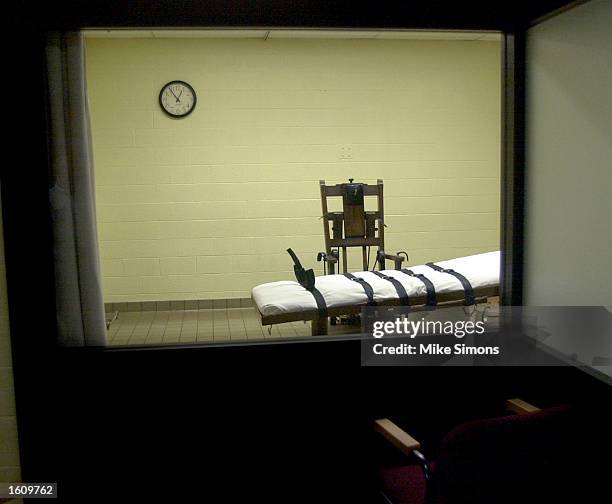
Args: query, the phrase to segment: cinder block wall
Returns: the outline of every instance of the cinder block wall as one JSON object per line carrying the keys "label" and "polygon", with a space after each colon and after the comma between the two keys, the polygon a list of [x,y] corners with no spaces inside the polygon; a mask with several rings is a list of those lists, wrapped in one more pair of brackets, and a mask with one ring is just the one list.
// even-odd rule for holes
{"label": "cinder block wall", "polygon": [[[412,264],[498,249],[499,237],[500,97],[500,49],[497,41],[469,41],[240,39],[96,39],[87,40],[87,66],[96,171],[97,206],[106,302],[247,297],[255,284],[292,277],[291,263],[284,249],[293,247],[308,268],[323,269],[315,261],[316,252],[323,249],[318,180],[343,181],[351,177],[359,181],[385,180],[388,251],[408,250]],[[199,98],[196,109],[189,117],[179,120],[169,118],[159,109],[158,94],[164,83],[178,78],[193,85]],[[360,252],[355,250],[353,266],[359,270]]]}
{"label": "cinder block wall", "polygon": [[1,206],[0,201],[0,482],[20,482],[20,467],[17,428],[13,383],[13,377],[7,295],[3,232]]}

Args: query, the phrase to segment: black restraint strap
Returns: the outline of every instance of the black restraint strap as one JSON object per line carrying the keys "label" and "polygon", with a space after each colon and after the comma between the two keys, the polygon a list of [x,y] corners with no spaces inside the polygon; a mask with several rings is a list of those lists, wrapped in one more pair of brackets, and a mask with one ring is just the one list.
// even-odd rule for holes
{"label": "black restraint strap", "polygon": [[452,269],[443,268],[435,264],[430,262],[425,264],[435,270],[439,272],[446,273],[451,275],[458,279],[461,283],[464,290],[465,300],[464,304],[467,306],[475,304],[475,298],[473,288],[471,284],[467,278],[461,274],[456,271]]}
{"label": "black restraint strap", "polygon": [[292,249],[288,247],[287,251],[293,260],[296,279],[300,285],[312,294],[315,299],[317,305],[319,317],[327,317],[327,306],[324,298],[320,291],[315,287],[316,279],[312,269],[306,270],[303,268],[299,259]]}
{"label": "black restraint strap", "polygon": [[411,270],[407,269],[402,269],[401,272],[410,276],[418,279],[425,285],[427,293],[427,299],[426,304],[429,306],[437,306],[437,298],[435,288],[432,282],[423,274],[415,273]]}
{"label": "black restraint strap", "polygon": [[378,271],[371,271],[377,276],[392,283],[398,295],[400,301],[400,305],[409,306],[409,297],[403,285],[396,279],[392,277],[386,275]]}
{"label": "black restraint strap", "polygon": [[368,299],[368,305],[373,306],[377,304],[374,300],[374,292],[370,284],[363,279],[354,275],[350,273],[344,273],[345,277],[356,282],[360,284],[364,290]]}
{"label": "black restraint strap", "polygon": [[316,302],[318,310],[319,317],[328,317],[327,309],[327,305],[325,300],[322,294],[314,285],[311,289],[307,289],[313,296]]}

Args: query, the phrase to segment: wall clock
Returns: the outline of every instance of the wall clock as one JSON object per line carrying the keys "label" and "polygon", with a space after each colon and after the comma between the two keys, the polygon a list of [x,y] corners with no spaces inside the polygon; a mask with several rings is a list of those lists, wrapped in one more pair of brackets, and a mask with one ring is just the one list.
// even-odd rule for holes
{"label": "wall clock", "polygon": [[197,100],[195,91],[191,85],[183,81],[176,80],[167,83],[162,88],[159,95],[159,99],[160,107],[170,116],[176,118],[181,118],[187,116],[192,112],[196,105]]}

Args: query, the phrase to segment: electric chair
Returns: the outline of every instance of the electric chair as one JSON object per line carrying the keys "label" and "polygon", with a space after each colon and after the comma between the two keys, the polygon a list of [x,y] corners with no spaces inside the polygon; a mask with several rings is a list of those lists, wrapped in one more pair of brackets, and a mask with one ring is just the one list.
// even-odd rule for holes
{"label": "electric chair", "polygon": [[[380,270],[385,269],[385,260],[393,261],[395,270],[401,270],[403,261],[408,259],[407,253],[388,254],[385,250],[384,234],[385,228],[383,195],[383,181],[379,178],[376,184],[355,183],[351,177],[350,182],[333,185],[326,185],[324,180],[320,180],[320,187],[325,245],[325,252],[318,252],[317,261],[324,261],[326,274],[348,273],[348,261],[347,252],[349,248],[361,247],[363,266],[362,271],[369,271],[370,253],[371,247],[376,247],[377,251],[374,266],[378,265]],[[328,210],[328,198],[342,198],[342,211],[338,212]],[[373,211],[365,211],[365,197],[376,197],[377,209]]]}

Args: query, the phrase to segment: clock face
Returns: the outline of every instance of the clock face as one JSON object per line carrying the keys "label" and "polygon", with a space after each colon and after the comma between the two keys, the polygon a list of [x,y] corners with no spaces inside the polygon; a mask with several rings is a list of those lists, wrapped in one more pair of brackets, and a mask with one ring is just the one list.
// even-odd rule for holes
{"label": "clock face", "polygon": [[169,115],[176,118],[184,117],[191,113],[195,107],[196,103],[196,94],[193,88],[185,82],[181,81],[171,81],[162,87],[159,96],[159,102],[162,109]]}

